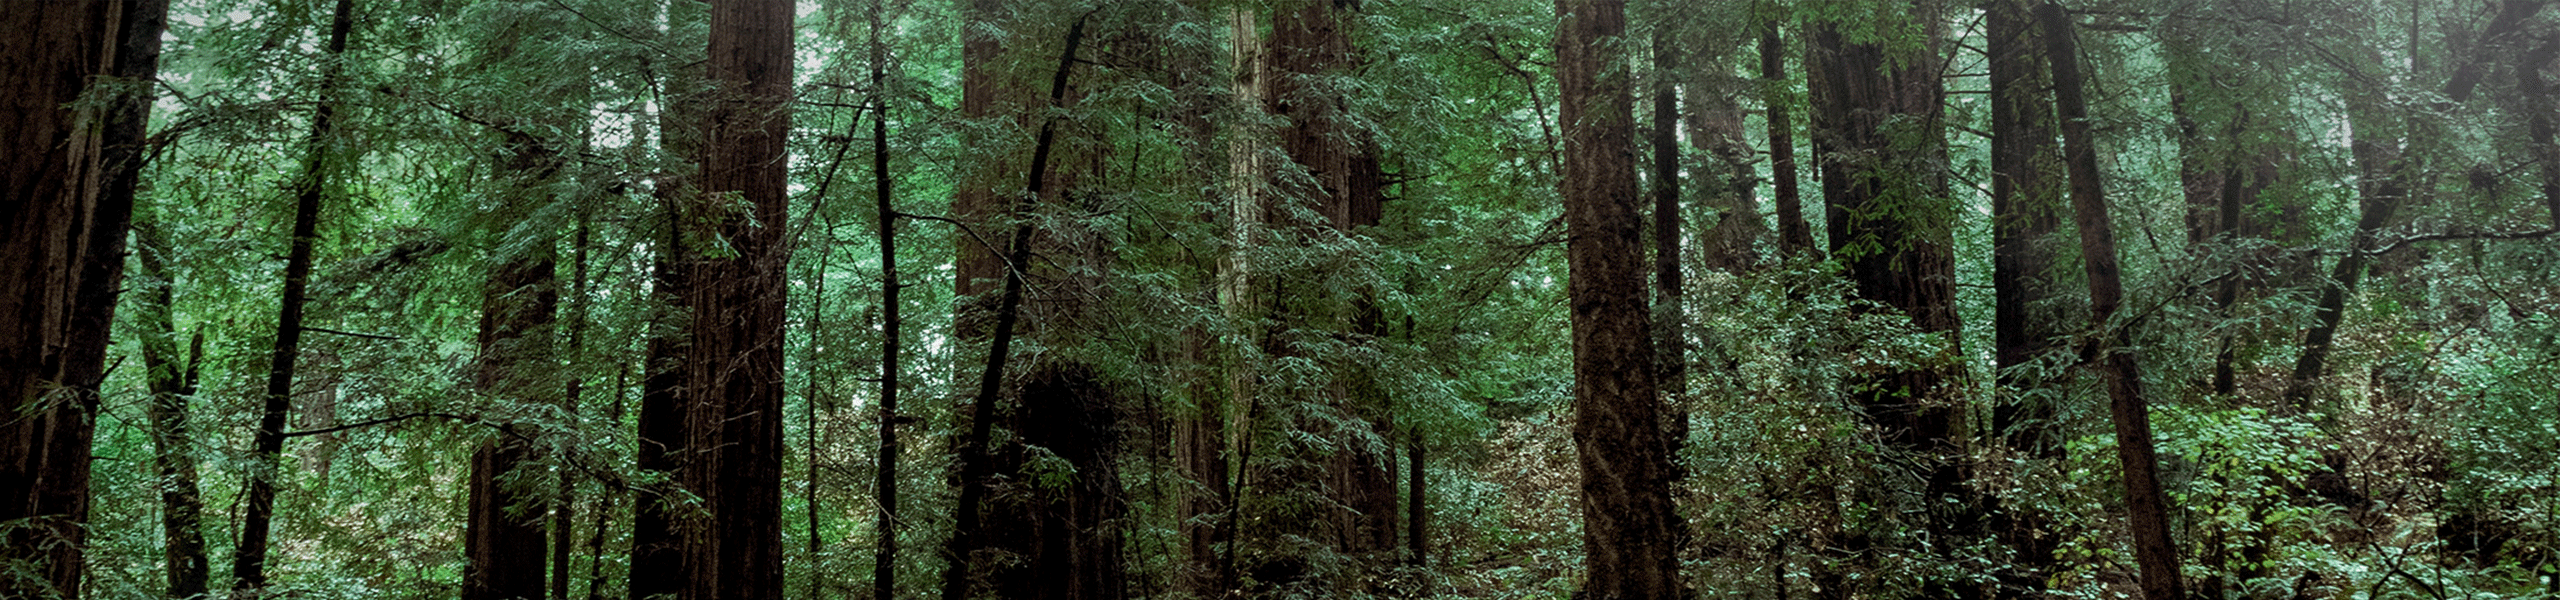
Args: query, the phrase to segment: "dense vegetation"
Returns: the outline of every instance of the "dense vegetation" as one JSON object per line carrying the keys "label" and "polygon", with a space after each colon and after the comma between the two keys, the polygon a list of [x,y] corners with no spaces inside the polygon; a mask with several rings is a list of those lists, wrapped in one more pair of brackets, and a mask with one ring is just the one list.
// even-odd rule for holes
{"label": "dense vegetation", "polygon": [[1424,598],[2560,598],[2560,66],[2560,12],[2541,0],[1986,0],[60,0],[0,6],[0,223],[0,598]]}

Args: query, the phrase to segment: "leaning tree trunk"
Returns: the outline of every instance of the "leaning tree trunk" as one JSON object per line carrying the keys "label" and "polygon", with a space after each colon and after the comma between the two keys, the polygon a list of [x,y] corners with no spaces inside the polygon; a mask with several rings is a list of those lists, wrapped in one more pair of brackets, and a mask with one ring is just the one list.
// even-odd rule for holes
{"label": "leaning tree trunk", "polygon": [[2185,594],[2177,549],[2170,537],[2170,519],[2158,475],[2158,462],[2136,354],[2115,318],[2122,303],[2123,292],[2117,254],[2087,107],[2070,18],[2061,6],[2048,1],[2036,8],[2048,54],[2068,166],[2075,225],[2080,229],[2083,268],[2089,280],[2092,324],[2098,332],[2092,350],[2105,372],[2133,545],[2140,570],[2140,585],[2147,600],[2184,600]]}
{"label": "leaning tree trunk", "polygon": [[97,385],[104,372],[107,324],[112,318],[132,197],[129,173],[142,124],[130,94],[105,111],[72,107],[99,74],[148,77],[157,51],[132,48],[142,34],[156,47],[159,23],[149,7],[92,1],[19,4],[0,15],[10,67],[0,74],[0,89],[11,90],[0,123],[0,138],[19,150],[0,169],[0,221],[9,233],[0,248],[0,326],[0,414],[9,415],[0,421],[0,522],[12,523],[0,561],[23,561],[27,571],[0,578],[0,596],[78,595],[84,568],[84,532],[89,506],[90,457],[98,404]]}
{"label": "leaning tree trunk", "polygon": [[682,483],[701,502],[680,537],[686,600],[773,599],[782,596],[781,501],[783,327],[785,319],[785,265],[789,256],[786,135],[788,131],[793,67],[793,9],[784,0],[715,0],[710,7],[708,74],[718,91],[708,108],[709,133],[699,176],[701,194],[689,202],[705,232],[726,241],[727,253],[693,261],[688,302],[691,314],[682,401],[689,458],[682,468]]}
{"label": "leaning tree trunk", "polygon": [[1564,146],[1563,198],[1568,231],[1569,296],[1572,312],[1575,395],[1574,437],[1581,470],[1587,577],[1584,594],[1595,600],[1672,598],[1684,594],[1678,567],[1678,521],[1670,494],[1674,472],[1652,365],[1655,361],[1649,321],[1634,159],[1632,96],[1626,62],[1624,5],[1592,0],[1558,0],[1556,9],[1560,22],[1555,44]]}
{"label": "leaning tree trunk", "polygon": [[208,592],[210,570],[202,528],[203,505],[189,405],[196,393],[202,360],[204,335],[197,331],[183,356],[179,354],[173,310],[176,274],[169,264],[170,249],[157,219],[139,219],[134,226],[134,240],[140,247],[135,255],[144,276],[138,285],[145,299],[136,304],[138,329],[142,329],[142,357],[151,398],[147,413],[155,455],[161,501],[168,598],[190,599]]}
{"label": "leaning tree trunk", "polygon": [[330,141],[335,134],[335,101],[353,17],[353,0],[336,1],[324,56],[321,96],[312,120],[303,177],[298,183],[296,209],[283,282],[277,330],[258,428],[254,434],[249,480],[244,493],[245,513],[233,559],[234,594],[256,597],[267,585],[266,563],[283,442],[302,334],[306,292],[321,205],[326,192]]}

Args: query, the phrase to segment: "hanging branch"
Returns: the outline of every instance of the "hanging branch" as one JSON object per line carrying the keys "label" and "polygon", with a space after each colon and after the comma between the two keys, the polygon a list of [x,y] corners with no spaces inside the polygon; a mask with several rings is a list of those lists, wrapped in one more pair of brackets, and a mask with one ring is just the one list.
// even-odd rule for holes
{"label": "hanging branch", "polygon": [[[955,532],[946,550],[948,563],[941,588],[941,600],[966,600],[972,554],[982,546],[978,509],[987,491],[987,449],[996,412],[995,405],[1018,316],[1024,281],[1020,266],[1028,263],[1033,223],[1021,214],[1042,195],[1057,122],[1055,114],[1046,117],[1038,134],[1024,195],[1012,203],[1016,224],[1008,246],[1008,263],[1017,266],[1007,271],[986,364],[973,405],[972,425],[961,448],[961,490],[957,501]],[[1075,54],[1082,41],[1088,12],[1070,25],[1058,69],[1053,77],[1048,106],[1062,106],[1069,77],[1075,63]]]}

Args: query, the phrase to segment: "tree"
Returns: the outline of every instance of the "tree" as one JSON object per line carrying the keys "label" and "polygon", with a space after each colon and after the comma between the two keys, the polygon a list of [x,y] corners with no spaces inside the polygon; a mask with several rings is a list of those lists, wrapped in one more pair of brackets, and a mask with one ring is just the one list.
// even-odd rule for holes
{"label": "tree", "polygon": [[[1991,94],[1993,260],[1995,297],[1994,340],[2001,398],[1993,407],[1992,429],[2011,450],[2031,459],[2061,459],[2061,440],[2055,439],[2057,408],[2055,378],[2032,375],[2035,363],[2056,349],[2054,340],[2061,335],[2065,298],[2056,277],[2057,250],[2053,238],[2060,225],[2062,186],[2057,185],[2062,169],[2045,53],[2027,2],[2020,0],[1989,2],[1986,13]],[[2017,556],[2018,565],[2001,577],[2003,596],[2030,595],[2043,591],[2059,535],[2046,531],[2052,519],[2027,507],[1995,507],[1996,534]]]}
{"label": "tree", "polygon": [[[637,491],[634,502],[630,567],[627,577],[627,597],[643,600],[682,593],[686,573],[678,528],[684,508],[679,504],[688,432],[684,394],[690,380],[686,360],[690,353],[690,312],[685,309],[695,279],[690,271],[697,255],[688,244],[685,229],[700,175],[694,172],[704,147],[702,72],[684,66],[655,83],[665,89],[669,100],[657,116],[662,169],[652,180],[652,194],[661,228],[653,240],[650,291],[653,309],[642,367],[641,404],[635,428],[635,468],[660,480]],[[707,21],[705,2],[670,2],[665,38],[690,39],[691,30]],[[688,64],[680,56],[669,62]]]}
{"label": "tree", "polygon": [[695,600],[781,597],[782,329],[786,315],[784,269],[790,250],[787,236],[787,158],[784,146],[792,94],[793,8],[779,0],[724,0],[710,5],[708,131],[700,173],[700,194],[689,201],[703,240],[719,240],[691,265],[687,303],[691,316],[683,391],[688,455],[682,467],[684,489],[701,499],[700,512],[686,528],[680,546],[687,580],[682,597]]}
{"label": "tree", "polygon": [[282,287],[279,314],[259,424],[254,436],[252,452],[257,464],[252,467],[247,485],[245,516],[233,557],[233,594],[257,598],[269,584],[266,570],[280,459],[302,340],[309,283],[320,212],[331,185],[327,177],[334,154],[331,147],[336,131],[337,87],[343,76],[345,54],[353,25],[354,0],[336,0],[333,11],[322,68],[321,97],[312,115],[302,178],[296,182],[296,205]]}
{"label": "tree", "polygon": [[[543,546],[545,540],[538,515],[529,509],[540,502],[528,485],[514,481],[516,472],[536,457],[528,439],[514,422],[499,422],[500,437],[483,443],[473,454],[470,484],[470,522],[464,547],[467,560],[464,591],[465,600],[506,600],[543,597],[545,576]],[[528,402],[546,396],[547,375],[558,299],[551,245],[502,243],[484,286],[479,336],[480,358],[476,382],[481,392],[496,400],[499,413],[511,412],[509,404]],[[505,172],[519,191],[504,208],[499,223],[511,228],[548,201],[537,192],[554,171],[552,151],[527,136],[515,135],[508,140]]]}
{"label": "tree", "polygon": [[[1935,61],[1940,38],[1940,3],[1929,0],[1871,5],[1876,14],[1891,15],[1898,26],[1853,37],[1846,22],[1823,21],[1810,34],[1807,65],[1814,101],[1814,139],[1828,211],[1830,250],[1855,283],[1854,296],[1907,316],[1917,329],[1954,345],[1958,328],[1953,285],[1952,208],[1945,170],[1946,145],[1941,132],[1943,86]],[[1966,488],[1965,447],[1956,430],[1963,400],[1946,366],[1915,365],[1857,378],[1848,384],[1863,419],[1872,424],[1884,445],[1918,463],[1918,506],[1935,552],[1950,553],[1970,528],[1974,507]],[[1979,591],[1954,580],[1923,583],[1937,594],[1971,596]]]}
{"label": "tree", "polygon": [[1595,600],[1675,597],[1682,594],[1674,529],[1680,526],[1669,496],[1674,472],[1652,365],[1655,359],[1648,314],[1635,175],[1631,86],[1624,59],[1624,5],[1588,0],[1558,0],[1555,49],[1563,128],[1565,176],[1560,191],[1565,203],[1574,358],[1574,439],[1582,472],[1584,539],[1588,577],[1584,593]]}
{"label": "tree", "polygon": [[14,93],[0,125],[0,138],[32,151],[19,154],[0,175],[0,220],[13,235],[0,245],[0,281],[12,282],[0,301],[0,335],[8,349],[0,352],[0,402],[10,416],[0,430],[0,522],[13,523],[0,562],[13,563],[12,574],[0,580],[0,596],[79,596],[85,562],[83,525],[90,519],[90,447],[95,433],[99,383],[105,373],[106,337],[119,287],[141,138],[150,95],[109,87],[105,111],[77,105],[98,74],[147,81],[155,71],[162,5],[148,3],[66,2],[18,7],[0,21],[8,30],[0,50],[14,66],[0,78]]}
{"label": "tree", "polygon": [[2089,283],[2092,323],[2096,332],[2089,351],[2103,365],[2132,535],[2145,598],[2151,600],[2179,600],[2186,597],[2176,546],[2171,542],[2169,509],[2161,487],[2153,435],[2136,350],[2128,347],[2116,319],[2124,296],[2119,263],[2087,106],[2071,19],[2059,4],[2048,1],[2035,8],[2048,53],[2058,117],[2060,121],[2075,221],[2080,231],[2082,260]]}

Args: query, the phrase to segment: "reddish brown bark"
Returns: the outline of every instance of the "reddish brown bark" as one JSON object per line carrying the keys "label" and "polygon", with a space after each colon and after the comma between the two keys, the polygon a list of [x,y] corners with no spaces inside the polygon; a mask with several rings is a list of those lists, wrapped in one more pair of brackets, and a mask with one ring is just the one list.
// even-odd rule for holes
{"label": "reddish brown bark", "polygon": [[[464,600],[511,600],[543,597],[545,580],[544,533],[540,520],[539,497],[528,485],[506,485],[506,477],[535,456],[520,437],[506,436],[485,442],[473,455],[464,553],[466,560],[463,591]],[[481,392],[503,403],[532,402],[549,395],[545,385],[552,370],[550,344],[558,299],[548,245],[524,255],[497,258],[485,282],[478,340],[480,359],[476,383]],[[508,212],[518,215],[528,214],[544,201],[530,193],[547,174],[548,153],[527,148],[510,159],[510,170],[527,179],[517,182],[520,192]],[[518,139],[519,148],[529,147],[529,140]]]}
{"label": "reddish brown bark", "polygon": [[692,312],[683,399],[688,452],[681,481],[702,502],[680,545],[687,579],[682,597],[692,600],[755,600],[781,597],[782,328],[785,318],[784,268],[788,258],[785,136],[788,132],[793,65],[793,6],[785,0],[721,0],[711,3],[708,72],[714,87],[708,109],[709,132],[700,174],[701,194],[691,203],[712,234],[726,241],[724,252],[706,255],[692,265],[688,305]]}
{"label": "reddish brown bark", "polygon": [[1809,226],[1803,214],[1795,149],[1794,125],[1792,118],[1794,100],[1785,91],[1785,52],[1778,24],[1773,22],[1766,25],[1759,42],[1760,75],[1766,113],[1767,135],[1774,189],[1773,201],[1778,220],[1778,238],[1780,255],[1788,257],[1800,257],[1813,254],[1814,248]]}
{"label": "reddish brown bark", "polygon": [[1632,94],[1625,58],[1624,4],[1589,0],[1558,0],[1556,8],[1560,23],[1555,42],[1563,132],[1563,195],[1568,237],[1568,291],[1572,313],[1575,391],[1573,436],[1579,456],[1587,574],[1583,595],[1594,600],[1673,598],[1685,594],[1678,570],[1677,519],[1669,494],[1674,474],[1655,380],[1638,193],[1635,177]]}

